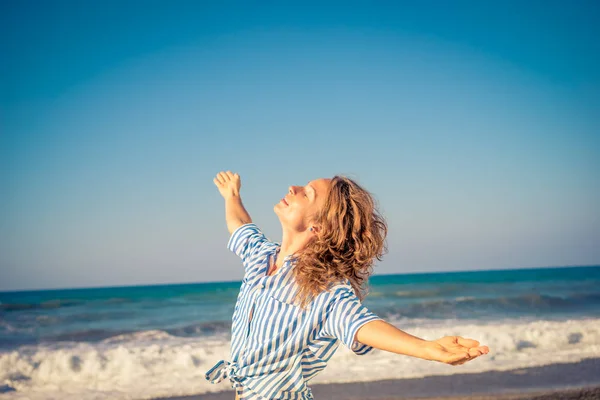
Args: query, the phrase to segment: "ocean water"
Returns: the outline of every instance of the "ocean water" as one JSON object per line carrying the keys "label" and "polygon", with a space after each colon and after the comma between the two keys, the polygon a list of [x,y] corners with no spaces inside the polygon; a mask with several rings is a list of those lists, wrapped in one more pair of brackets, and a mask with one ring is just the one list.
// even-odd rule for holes
{"label": "ocean water", "polygon": [[[220,359],[229,360],[231,318],[241,281],[211,283],[16,292],[0,292],[0,397],[8,399],[144,399],[156,397],[204,393],[231,389],[228,380],[215,385],[204,380],[204,373]],[[326,369],[309,383],[364,381],[510,369],[573,361],[600,356],[600,266],[416,274],[376,275],[370,279],[369,294],[364,303],[369,309],[404,331],[428,340],[454,335],[473,338],[490,347],[490,353],[457,367],[377,350],[363,356],[355,356],[342,343]]]}

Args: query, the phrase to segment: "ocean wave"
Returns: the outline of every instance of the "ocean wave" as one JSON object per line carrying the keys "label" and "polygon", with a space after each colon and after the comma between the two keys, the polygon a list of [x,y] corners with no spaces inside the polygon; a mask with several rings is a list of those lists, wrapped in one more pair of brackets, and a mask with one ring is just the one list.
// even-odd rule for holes
{"label": "ocean wave", "polygon": [[105,329],[84,329],[86,330],[81,330],[58,333],[53,335],[44,335],[39,338],[38,342],[42,343],[65,342],[95,342],[102,341],[109,338],[128,333],[133,331],[117,331]]}
{"label": "ocean wave", "polygon": [[84,305],[87,307],[102,307],[108,305],[117,305],[135,302],[132,298],[116,297],[112,298],[102,299],[52,299],[39,302],[4,302],[0,303],[0,311],[17,311],[40,310],[51,310]]}
{"label": "ocean wave", "polygon": [[[204,379],[204,373],[219,360],[230,360],[230,341],[224,336],[194,337],[179,337],[160,330],[149,331],[124,333],[96,343],[59,343],[25,346],[9,351],[0,351],[0,379],[6,389],[3,398],[8,400],[28,398],[32,400],[51,399],[72,400],[86,398],[101,400],[149,399],[159,397],[192,395],[231,389],[227,380],[214,386]],[[561,362],[573,362],[598,355],[600,350],[600,318],[559,321],[538,320],[534,321],[511,320],[491,322],[437,321],[423,321],[409,329],[396,323],[397,327],[426,340],[433,340],[451,334],[475,339],[490,347],[490,353],[459,367],[455,367],[387,352],[376,349],[356,363],[356,356],[342,344],[323,372],[312,380],[310,384],[408,378],[522,368]]]}
{"label": "ocean wave", "polygon": [[393,297],[412,298],[423,298],[437,296],[444,292],[440,289],[432,289],[428,290],[415,290],[397,291],[393,293]]}
{"label": "ocean wave", "polygon": [[134,299],[122,297],[115,297],[113,298],[109,298],[101,301],[101,303],[106,304],[119,304],[132,303]]}
{"label": "ocean wave", "polygon": [[4,303],[0,304],[0,311],[21,311],[25,310],[46,309],[56,309],[66,307],[71,307],[80,305],[85,302],[80,300],[64,299],[54,299],[36,303]]}
{"label": "ocean wave", "polygon": [[[132,328],[113,329],[105,328],[89,328],[81,329],[81,323],[100,321],[106,319],[90,313],[86,318],[76,315],[59,317],[46,315],[30,316],[17,324],[7,321],[0,316],[0,349],[11,349],[24,345],[47,344],[57,342],[74,342],[91,343],[109,340],[126,341],[130,338],[135,341],[146,334],[143,332],[162,332],[170,337],[230,336],[231,326],[231,320],[222,321],[195,322],[161,330],[152,330],[148,331]],[[52,328],[48,332],[40,331],[40,328]],[[77,325],[64,325],[68,323],[77,322]],[[70,330],[60,327],[64,326],[71,326]],[[61,328],[57,333],[56,328]]]}
{"label": "ocean wave", "polygon": [[471,296],[462,296],[451,299],[438,299],[409,304],[394,304],[381,310],[382,315],[399,315],[411,318],[436,318],[440,319],[455,318],[470,318],[487,316],[493,318],[507,314],[518,314],[524,316],[536,315],[541,313],[548,314],[580,311],[588,308],[600,311],[600,293],[579,293],[565,297],[553,296],[535,293],[531,293],[518,296],[510,296],[491,298],[479,298]]}
{"label": "ocean wave", "polygon": [[213,321],[197,323],[192,324],[170,329],[166,331],[175,336],[185,337],[202,336],[218,334],[229,333],[231,330],[231,321]]}
{"label": "ocean wave", "polygon": [[112,336],[102,341],[103,344],[111,344],[118,343],[122,344],[131,343],[137,343],[169,340],[173,339],[173,336],[167,332],[159,330],[149,330],[151,331],[130,332]]}

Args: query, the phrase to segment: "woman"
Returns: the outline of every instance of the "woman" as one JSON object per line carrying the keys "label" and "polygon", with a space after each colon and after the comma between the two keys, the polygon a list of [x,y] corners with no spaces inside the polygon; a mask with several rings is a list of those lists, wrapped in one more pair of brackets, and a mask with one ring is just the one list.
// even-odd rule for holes
{"label": "woman", "polygon": [[236,399],[313,399],[312,392],[306,383],[324,369],[341,342],[359,356],[366,354],[374,348],[452,365],[459,365],[489,352],[488,346],[480,346],[478,341],[457,336],[447,336],[431,342],[411,335],[386,322],[361,304],[365,282],[371,273],[374,260],[381,259],[385,250],[386,224],[376,209],[372,196],[353,180],[341,176],[313,180],[305,186],[291,186],[287,195],[273,207],[284,230],[281,243],[270,242],[252,220],[242,204],[240,196],[240,175],[227,171],[218,173],[214,181],[225,201],[226,221],[231,235],[227,247],[241,258],[245,271],[232,319],[231,361],[220,360],[206,374],[206,379],[215,384],[228,377],[236,391]]}

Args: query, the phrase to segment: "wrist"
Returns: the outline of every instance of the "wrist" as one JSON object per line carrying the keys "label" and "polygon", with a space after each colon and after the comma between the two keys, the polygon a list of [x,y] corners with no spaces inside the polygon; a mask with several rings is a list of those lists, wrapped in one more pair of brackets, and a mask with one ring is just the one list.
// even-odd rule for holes
{"label": "wrist", "polygon": [[431,361],[437,361],[437,356],[440,349],[438,344],[432,341],[427,340],[422,344],[423,348],[423,359]]}
{"label": "wrist", "polygon": [[223,196],[226,202],[227,201],[238,201],[241,199],[239,193],[230,193],[228,194]]}

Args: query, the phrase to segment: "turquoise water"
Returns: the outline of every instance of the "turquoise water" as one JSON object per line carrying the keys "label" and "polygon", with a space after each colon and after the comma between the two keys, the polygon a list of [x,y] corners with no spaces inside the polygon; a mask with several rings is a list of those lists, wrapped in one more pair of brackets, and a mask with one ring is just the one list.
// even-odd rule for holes
{"label": "turquoise water", "polygon": [[[61,342],[97,342],[119,335],[151,331],[161,331],[175,337],[198,337],[229,334],[231,318],[241,281],[208,283],[81,289],[10,292],[0,293],[0,349],[13,349],[23,345],[47,344]],[[371,310],[386,319],[408,321],[412,319],[497,321],[509,318],[556,320],[600,316],[600,266],[587,267],[541,268],[534,269],[385,275],[371,276],[369,294],[363,303]]]}

